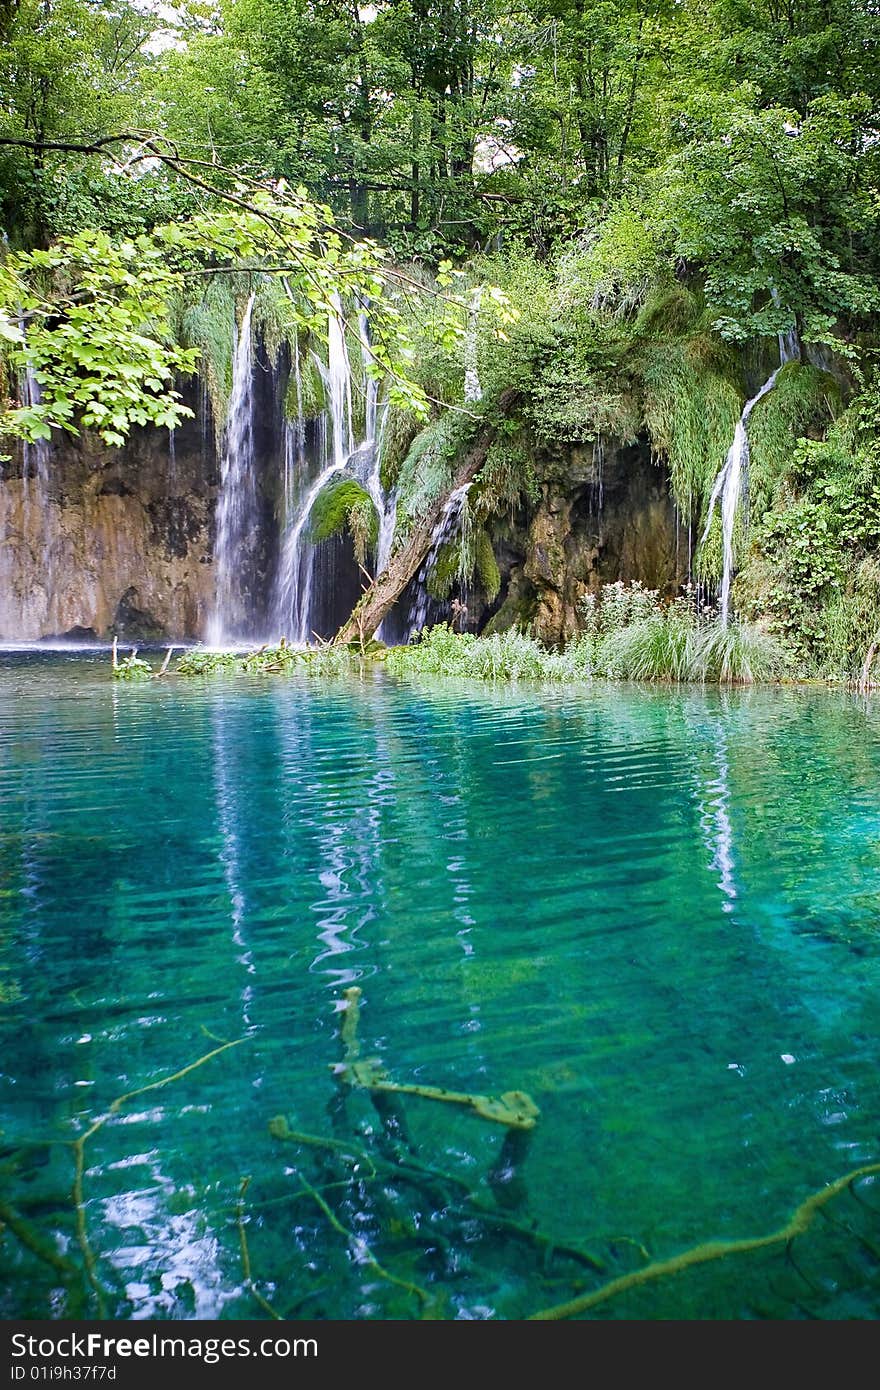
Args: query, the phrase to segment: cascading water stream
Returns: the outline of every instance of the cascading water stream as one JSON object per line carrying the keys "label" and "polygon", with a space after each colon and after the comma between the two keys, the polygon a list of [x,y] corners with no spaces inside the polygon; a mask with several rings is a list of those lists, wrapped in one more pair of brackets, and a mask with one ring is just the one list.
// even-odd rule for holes
{"label": "cascading water stream", "polygon": [[[39,440],[21,444],[21,490],[17,502],[13,482],[0,486],[0,633],[10,636],[31,638],[60,627],[55,577],[59,536],[57,507],[51,503],[50,486],[52,453],[49,440]],[[20,380],[21,403],[29,407],[39,406],[41,399],[40,386],[31,368],[27,366]]]}
{"label": "cascading water stream", "polygon": [[[314,363],[323,380],[330,418],[330,440],[324,423],[319,434],[319,454],[322,460],[322,468],[316,479],[303,495],[297,507],[287,506],[288,523],[283,542],[272,608],[273,623],[276,629],[295,644],[307,644],[312,635],[311,613],[314,572],[314,546],[309,542],[306,532],[312,509],[319,494],[331,479],[344,471],[349,460],[352,428],[350,366],[345,341],[341,304],[338,294],[333,294],[328,315],[328,359],[326,365],[316,356]],[[301,389],[298,353],[295,359],[298,407],[301,412]],[[304,422],[300,419],[295,427],[300,437],[304,439]],[[292,497],[292,486],[285,491]]]}
{"label": "cascading water stream", "polygon": [[331,297],[331,310],[328,316],[328,359],[325,379],[332,426],[332,442],[334,462],[343,466],[351,451],[353,438],[350,365],[345,339],[344,323],[339,295],[335,292]]}
{"label": "cascading water stream", "polygon": [[311,638],[310,617],[314,571],[314,547],[304,540],[304,535],[316,498],[331,479],[345,470],[346,460],[339,461],[333,460],[321,472],[304,497],[285,538],[274,607],[275,624],[285,629],[284,633],[293,643],[304,644]]}
{"label": "cascading water stream", "polygon": [[749,445],[747,431],[747,422],[756,405],[774,388],[779,373],[785,365],[800,355],[796,330],[789,333],[779,335],[780,363],[755,396],[746,402],[736,427],[733,441],[726,456],[725,461],[715,480],[709,502],[706,525],[699,544],[704,544],[709,533],[716,505],[720,503],[722,525],[723,557],[721,596],[721,625],[726,628],[729,622],[730,592],[734,563],[734,529],[742,497],[746,494],[748,482]]}
{"label": "cascading water stream", "polygon": [[366,310],[362,309],[358,316],[358,323],[364,369],[363,373],[364,417],[365,441],[375,443],[376,433],[378,393],[378,381],[368,370],[369,365],[373,360],[368,316]]}
{"label": "cascading water stream", "polygon": [[[326,365],[317,355],[313,362],[323,381],[328,408],[315,445],[321,469],[306,488],[292,486],[292,464],[286,454],[285,468],[286,526],[272,605],[273,630],[297,644],[307,644],[313,637],[313,612],[316,548],[307,534],[312,511],[320,493],[336,477],[345,474],[360,482],[373,500],[378,518],[377,573],[387,564],[393,538],[396,508],[394,495],[387,496],[380,481],[381,437],[388,411],[383,411],[377,440],[377,425],[379,421],[378,383],[365,369],[371,357],[368,320],[365,309],[358,314],[358,326],[364,366],[364,442],[356,448],[352,408],[352,374],[345,336],[345,325],[340,298],[334,294],[328,316],[328,349]],[[297,477],[304,471],[304,422],[300,419],[294,427],[300,444],[295,467]],[[298,409],[301,398],[298,358],[295,363]]]}
{"label": "cascading water stream", "polygon": [[379,519],[379,525],[376,560],[376,574],[381,573],[387,566],[391,554],[396,523],[397,501],[397,490],[393,486],[387,494],[382,484],[381,471],[384,435],[388,417],[387,401],[382,412],[382,418],[378,437],[373,452],[373,467],[368,484],[369,489],[377,508]]}
{"label": "cascading water stream", "polygon": [[472,483],[466,483],[453,491],[448,498],[442,514],[432,534],[430,549],[418,575],[417,583],[418,589],[411,610],[407,636],[407,642],[419,635],[425,626],[428,614],[429,598],[427,582],[440,554],[441,548],[462,533],[467,522],[467,498]]}
{"label": "cascading water stream", "polygon": [[371,466],[362,480],[376,508],[378,520],[378,537],[375,569],[378,575],[386,566],[390,555],[396,518],[396,493],[386,494],[381,477],[382,441],[388,416],[387,403],[383,410],[377,437],[378,403],[378,382],[366,369],[372,359],[368,317],[363,309],[359,315],[359,331],[364,365],[363,382],[365,429],[365,445]]}
{"label": "cascading water stream", "polygon": [[229,637],[242,637],[247,617],[241,583],[241,567],[250,554],[259,523],[255,471],[253,428],[253,355],[252,318],[255,296],[251,294],[242,319],[234,356],[232,388],[225,431],[217,512],[217,532],[215,546],[215,607],[207,630],[210,645],[219,645]]}

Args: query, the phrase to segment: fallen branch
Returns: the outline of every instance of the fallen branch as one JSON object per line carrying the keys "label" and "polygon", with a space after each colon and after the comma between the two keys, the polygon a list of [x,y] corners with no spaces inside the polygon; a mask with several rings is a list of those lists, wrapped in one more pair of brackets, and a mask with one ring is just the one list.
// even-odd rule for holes
{"label": "fallen branch", "polygon": [[[497,432],[497,424],[487,418],[461,464],[450,488],[435,500],[404,546],[392,557],[387,566],[366,588],[350,617],[334,638],[335,645],[356,645],[362,650],[417,573],[430,552],[435,531],[453,492],[473,481],[485,462]],[[511,388],[501,394],[497,406],[498,415],[503,416],[510,411],[521,395],[518,389]]]}

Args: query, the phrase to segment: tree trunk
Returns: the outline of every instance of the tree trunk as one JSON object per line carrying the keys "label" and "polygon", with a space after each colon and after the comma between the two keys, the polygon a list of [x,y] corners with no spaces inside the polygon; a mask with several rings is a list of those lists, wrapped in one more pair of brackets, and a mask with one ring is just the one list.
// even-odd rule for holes
{"label": "tree trunk", "polygon": [[[451,488],[437,498],[402,549],[392,556],[386,569],[374,579],[364,592],[351,616],[336,635],[334,643],[340,645],[354,644],[363,645],[370,640],[429,554],[435,530],[442,517],[452,492],[473,480],[485,462],[498,427],[493,423],[486,422],[482,426],[456,475]],[[511,387],[500,396],[497,409],[502,415],[509,411],[519,397],[519,390]]]}

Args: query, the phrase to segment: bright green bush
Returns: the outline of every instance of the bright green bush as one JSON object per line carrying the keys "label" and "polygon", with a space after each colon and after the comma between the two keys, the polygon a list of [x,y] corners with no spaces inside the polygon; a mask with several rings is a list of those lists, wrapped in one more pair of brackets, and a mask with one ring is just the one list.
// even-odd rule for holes
{"label": "bright green bush", "polygon": [[440,624],[423,632],[419,640],[407,646],[389,649],[385,661],[386,669],[396,676],[410,676],[423,674],[458,677],[484,681],[512,680],[561,681],[585,681],[591,675],[588,646],[584,641],[577,641],[561,652],[549,651],[529,635],[513,630],[483,638],[457,633],[447,624]]}

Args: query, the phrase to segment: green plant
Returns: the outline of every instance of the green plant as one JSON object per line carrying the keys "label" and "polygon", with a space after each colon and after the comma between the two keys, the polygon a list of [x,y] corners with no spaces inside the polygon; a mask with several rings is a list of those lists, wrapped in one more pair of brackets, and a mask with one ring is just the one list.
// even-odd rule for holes
{"label": "green plant", "polygon": [[212,675],[222,672],[233,672],[241,663],[241,657],[234,653],[205,651],[197,648],[186,652],[178,661],[175,668],[177,674],[187,677]]}
{"label": "green plant", "polygon": [[596,656],[597,670],[611,677],[641,681],[654,680],[685,681],[692,678],[694,626],[680,617],[658,612],[609,634],[601,640]]}
{"label": "green plant", "polygon": [[512,629],[500,634],[479,638],[471,634],[456,633],[449,624],[439,624],[423,632],[417,641],[407,646],[389,649],[385,661],[386,668],[396,676],[433,675],[458,677],[482,681],[529,680],[559,682],[588,680],[591,673],[588,646],[582,641],[576,641],[562,652],[549,651],[529,635]]}
{"label": "green plant", "polygon": [[129,655],[115,662],[112,673],[113,679],[118,680],[137,682],[152,679],[154,672],[150,664],[137,657],[137,651],[135,647]]}
{"label": "green plant", "polygon": [[671,603],[662,602],[656,590],[646,590],[638,581],[628,586],[620,582],[603,586],[598,595],[586,595],[581,604],[585,640],[589,643],[596,672],[613,678],[649,681],[743,683],[772,678],[782,673],[787,661],[777,638],[753,626],[736,622],[724,628],[713,609],[699,606],[694,588],[687,588]]}
{"label": "green plant", "polygon": [[716,622],[699,629],[693,640],[689,664],[690,678],[706,682],[726,684],[746,684],[773,679],[783,673],[786,663],[784,651],[776,638],[754,626],[738,622],[724,627]]}

